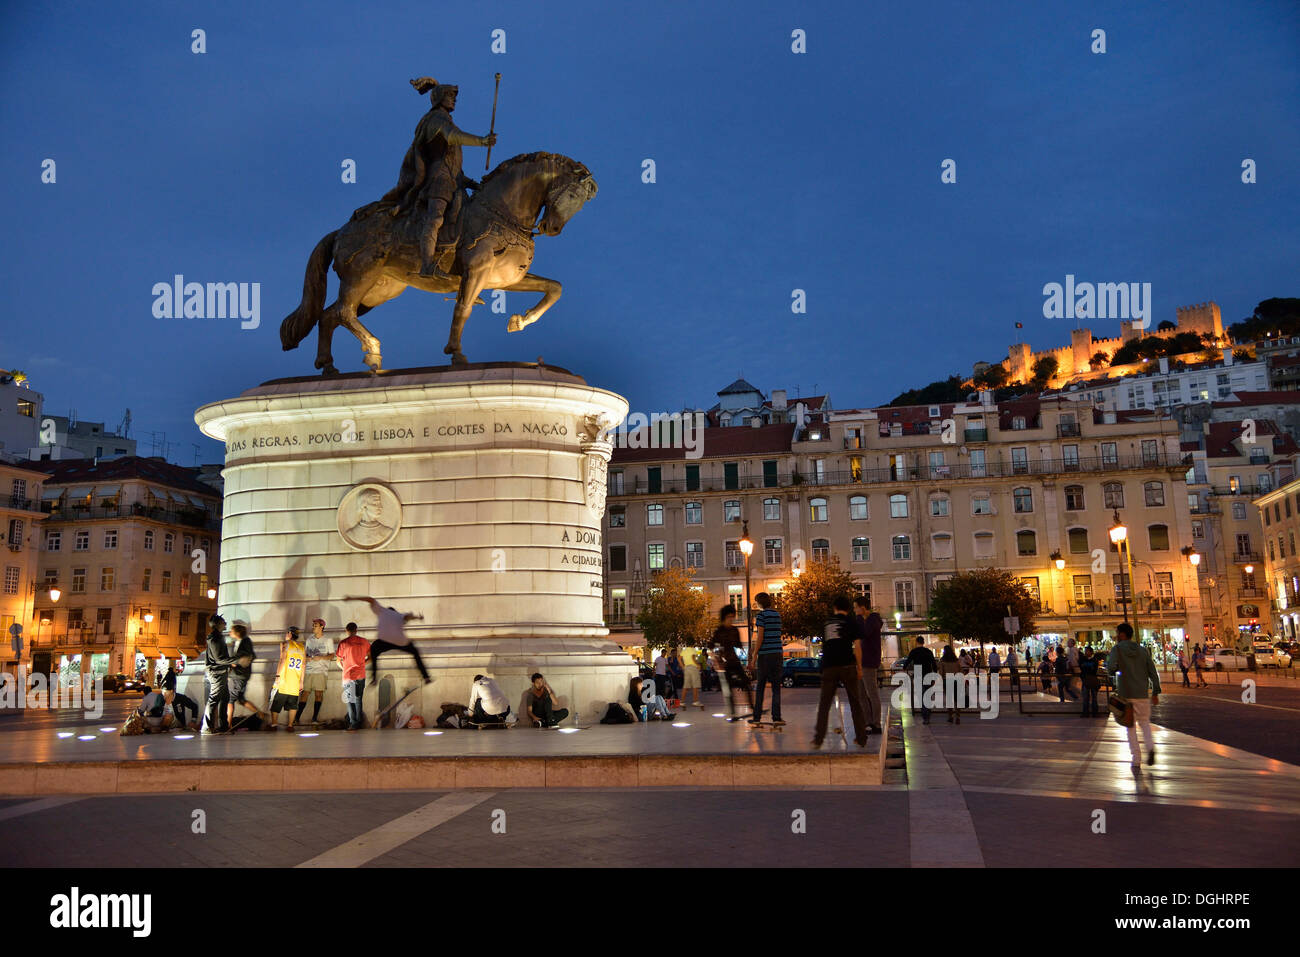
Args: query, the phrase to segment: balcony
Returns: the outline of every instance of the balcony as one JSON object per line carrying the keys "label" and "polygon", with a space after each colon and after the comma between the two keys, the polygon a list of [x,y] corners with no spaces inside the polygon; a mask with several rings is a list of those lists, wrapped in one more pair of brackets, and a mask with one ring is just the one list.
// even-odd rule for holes
{"label": "balcony", "polygon": [[1057,427],[1057,433],[1058,437],[1079,437],[1081,433],[1079,424],[1075,423],[1060,423]]}
{"label": "balcony", "polygon": [[1185,599],[1172,597],[1144,597],[1138,601],[1138,607],[1148,614],[1159,614],[1183,612],[1187,609]]}
{"label": "balcony", "polygon": [[1262,564],[1262,557],[1261,553],[1250,551],[1237,551],[1232,556],[1232,560],[1234,564]]}
{"label": "balcony", "polygon": [[1067,614],[1072,615],[1096,615],[1111,614],[1113,610],[1112,603],[1098,599],[1096,600],[1079,601],[1077,600],[1067,601]]}
{"label": "balcony", "polygon": [[166,509],[155,506],[146,506],[140,502],[127,505],[91,507],[87,506],[66,506],[55,512],[47,512],[46,523],[84,521],[96,519],[145,518],[165,523],[218,531],[220,527],[220,518],[198,509]]}
{"label": "balcony", "polygon": [[11,495],[7,496],[0,496],[0,508],[6,508],[20,511],[41,512],[41,504],[39,500],[30,498],[25,496],[18,496]]}
{"label": "balcony", "polygon": [[963,434],[963,441],[968,443],[973,442],[988,442],[988,429],[966,428]]}

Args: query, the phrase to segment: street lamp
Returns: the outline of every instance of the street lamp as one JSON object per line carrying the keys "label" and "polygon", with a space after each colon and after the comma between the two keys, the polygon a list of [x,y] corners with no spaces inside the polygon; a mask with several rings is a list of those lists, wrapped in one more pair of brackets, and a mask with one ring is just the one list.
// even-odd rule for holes
{"label": "street lamp", "polygon": [[749,537],[747,520],[743,522],[742,537],[738,543],[744,559],[745,571],[745,603],[747,632],[746,637],[749,661],[753,661],[753,650],[752,621],[750,611],[750,558],[755,544]]}
{"label": "street lamp", "polygon": [[[1125,582],[1124,589],[1124,622],[1128,623],[1128,605],[1132,599],[1131,593],[1132,589],[1131,547],[1128,541],[1128,528],[1123,523],[1116,508],[1113,515],[1115,524],[1109,530],[1111,541],[1124,553],[1126,564],[1121,563],[1121,579]],[[1140,642],[1141,636],[1137,621],[1136,604],[1133,609],[1133,627],[1135,639]],[[1127,567],[1127,577],[1125,580],[1125,571]]]}
{"label": "street lamp", "polygon": [[1062,571],[1065,569],[1066,562],[1062,554],[1059,550],[1055,550],[1050,556],[1054,563],[1057,570]]}
{"label": "street lamp", "polygon": [[215,600],[217,593],[217,589],[211,587],[207,589],[207,596],[209,600]]}

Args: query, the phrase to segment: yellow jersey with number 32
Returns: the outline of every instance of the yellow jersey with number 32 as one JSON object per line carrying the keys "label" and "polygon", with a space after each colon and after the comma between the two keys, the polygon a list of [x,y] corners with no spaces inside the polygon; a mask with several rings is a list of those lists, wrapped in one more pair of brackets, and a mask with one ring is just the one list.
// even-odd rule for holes
{"label": "yellow jersey with number 32", "polygon": [[305,647],[303,643],[298,641],[288,641],[285,645],[283,656],[277,676],[277,689],[279,693],[296,696],[301,692],[305,667]]}

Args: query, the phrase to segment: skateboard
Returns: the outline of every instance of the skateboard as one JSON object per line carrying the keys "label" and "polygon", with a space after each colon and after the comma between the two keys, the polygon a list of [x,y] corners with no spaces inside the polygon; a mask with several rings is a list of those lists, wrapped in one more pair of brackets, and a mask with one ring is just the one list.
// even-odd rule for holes
{"label": "skateboard", "polygon": [[831,729],[833,734],[839,734],[843,740],[846,750],[848,747],[848,742],[843,710],[840,696],[836,692],[835,699],[835,706],[839,722],[839,726]]}
{"label": "skateboard", "polygon": [[390,714],[392,714],[397,707],[410,696],[419,690],[420,686],[416,685],[406,690],[402,695],[381,711],[377,713],[372,723],[372,728],[379,728],[384,727]]}
{"label": "skateboard", "polygon": [[765,730],[772,731],[779,734],[784,732],[785,726],[784,722],[778,724],[774,722],[762,721],[747,724],[751,731]]}
{"label": "skateboard", "polygon": [[462,727],[471,728],[478,730],[487,729],[505,729],[510,726],[505,722],[491,722],[477,723],[465,718]]}

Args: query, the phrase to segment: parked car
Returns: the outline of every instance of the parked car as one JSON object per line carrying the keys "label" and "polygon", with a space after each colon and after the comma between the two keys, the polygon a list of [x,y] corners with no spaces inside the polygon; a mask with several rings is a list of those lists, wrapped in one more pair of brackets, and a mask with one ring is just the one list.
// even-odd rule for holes
{"label": "parked car", "polygon": [[821,658],[786,658],[782,670],[782,685],[787,688],[803,685],[815,684],[820,686],[821,680]]}
{"label": "parked car", "polygon": [[129,680],[125,674],[117,673],[119,674],[106,674],[103,679],[103,690],[106,692],[121,692],[127,690],[127,684]]}
{"label": "parked car", "polygon": [[1257,667],[1288,667],[1292,660],[1288,654],[1277,649],[1272,644],[1261,642],[1253,645],[1253,652],[1255,656]]}

